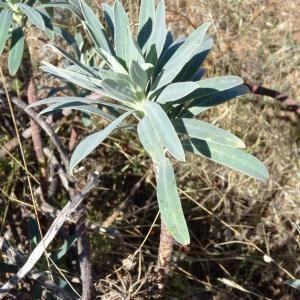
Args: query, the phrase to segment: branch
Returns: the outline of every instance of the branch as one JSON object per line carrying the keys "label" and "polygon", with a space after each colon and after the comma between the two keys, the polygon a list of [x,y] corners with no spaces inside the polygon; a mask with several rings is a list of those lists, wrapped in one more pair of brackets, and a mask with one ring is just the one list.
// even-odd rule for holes
{"label": "branch", "polygon": [[47,122],[40,118],[36,112],[32,109],[27,107],[27,104],[20,99],[16,97],[12,97],[12,101],[17,107],[23,111],[41,127],[46,133],[48,135],[55,146],[60,155],[63,162],[65,166],[66,170],[69,170],[69,160],[67,155],[60,141],[52,128]]}
{"label": "branch", "polygon": [[82,300],[91,300],[92,280],[92,272],[91,265],[89,259],[89,243],[87,233],[86,223],[85,219],[86,215],[86,211],[84,206],[82,206],[77,213],[76,220],[77,245],[80,269],[82,285]]}
{"label": "branch", "polygon": [[66,205],[61,211],[56,218],[52,224],[44,237],[33,251],[26,262],[20,270],[5,284],[0,288],[0,299],[4,299],[4,298],[8,293],[13,288],[29,273],[40,258],[45,250],[49,245],[55,237],[58,232],[63,225],[66,220],[77,208],[81,203],[86,195],[90,192],[90,190],[97,186],[99,180],[98,175],[94,174],[89,177],[88,182],[84,188],[74,196],[73,200]]}
{"label": "branch", "polygon": [[288,110],[295,112],[296,114],[300,116],[300,103],[286,95],[282,93],[272,89],[266,88],[262,86],[254,84],[251,84],[247,83],[246,85],[250,90],[253,93],[257,95],[266,96],[270,97],[279,101],[287,106]]}
{"label": "branch", "polygon": [[[48,197],[47,185],[47,174],[46,161],[45,156],[43,152],[43,146],[40,127],[33,119],[30,119],[32,138],[33,145],[37,160],[40,170],[40,181],[43,198],[47,201]],[[37,93],[33,75],[32,64],[29,65],[30,71],[30,76],[27,85],[27,92],[28,104],[32,104],[38,101]]]}
{"label": "branch", "polygon": [[[72,297],[65,290],[56,285],[51,281],[41,272],[36,268],[32,268],[32,269],[27,275],[30,279],[35,280],[48,290],[62,299],[69,299]],[[6,255],[10,258],[20,267],[26,262],[26,257],[22,254],[9,245],[9,244],[5,238],[1,237],[0,238],[0,247],[1,251],[6,253]]]}

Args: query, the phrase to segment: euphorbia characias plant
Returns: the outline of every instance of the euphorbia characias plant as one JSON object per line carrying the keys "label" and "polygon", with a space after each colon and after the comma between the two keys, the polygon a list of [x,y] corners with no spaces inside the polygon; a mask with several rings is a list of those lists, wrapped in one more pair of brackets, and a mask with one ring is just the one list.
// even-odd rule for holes
{"label": "euphorbia characias plant", "polygon": [[[90,100],[78,97],[54,97],[43,100],[37,104],[51,104],[41,114],[68,107],[72,109],[93,113],[112,121],[105,129],[92,134],[81,141],[72,155],[70,165],[71,171],[110,135],[113,131],[124,128],[137,131],[140,142],[151,158],[156,169],[157,197],[162,221],[176,241],[182,244],[188,244],[190,239],[176,184],[172,160],[186,161],[186,151],[209,159],[262,181],[268,179],[268,172],[262,163],[255,157],[241,150],[245,145],[240,139],[231,133],[198,119],[199,115],[212,107],[248,92],[247,87],[243,85],[243,80],[236,76],[223,76],[203,79],[204,70],[200,67],[214,44],[207,34],[210,23],[203,24],[188,37],[173,41],[172,32],[167,30],[165,19],[165,4],[162,0],[156,6],[154,0],[142,0],[136,37],[132,34],[128,17],[122,3],[117,0],[112,7],[103,3],[104,15],[109,31],[106,30],[90,7],[85,2],[65,1],[65,6],[74,11],[83,22],[93,41],[95,49],[104,62],[101,66],[91,67],[82,63],[62,49],[55,48],[72,63],[65,68],[58,68],[48,63],[44,63],[43,69],[91,91],[105,96],[104,100]],[[99,105],[114,109],[114,115],[99,109]]]}

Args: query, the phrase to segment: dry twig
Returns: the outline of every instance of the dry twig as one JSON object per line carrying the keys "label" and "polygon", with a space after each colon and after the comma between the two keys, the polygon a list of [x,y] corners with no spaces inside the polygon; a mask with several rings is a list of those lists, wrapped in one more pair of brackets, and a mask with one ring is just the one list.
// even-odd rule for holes
{"label": "dry twig", "polygon": [[86,195],[90,192],[90,190],[96,187],[99,181],[98,176],[94,174],[90,175],[87,183],[80,192],[79,192],[74,196],[73,200],[68,203],[61,211],[56,218],[50,227],[46,234],[33,251],[26,262],[18,272],[6,283],[0,288],[0,299],[4,299],[8,292],[16,286],[32,269],[43,254],[45,250],[49,245],[55,237],[58,232],[65,222],[67,218],[69,218],[71,214],[75,212],[77,208],[81,203]]}

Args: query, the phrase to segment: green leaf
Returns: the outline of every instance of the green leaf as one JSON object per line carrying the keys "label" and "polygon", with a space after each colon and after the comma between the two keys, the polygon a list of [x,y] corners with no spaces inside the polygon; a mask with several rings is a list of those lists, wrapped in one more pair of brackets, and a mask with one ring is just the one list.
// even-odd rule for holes
{"label": "green leaf", "polygon": [[269,174],[266,168],[262,163],[262,162],[255,157],[239,149],[230,148],[219,144],[201,140],[193,139],[182,141],[182,144],[185,150],[209,159],[210,160],[228,167],[241,173],[257,179],[264,182],[269,178]]}
{"label": "green leaf", "polygon": [[81,12],[79,8],[71,3],[69,3],[61,1],[57,1],[57,2],[46,3],[42,4],[37,7],[38,8],[44,9],[45,8],[53,8],[66,9],[74,13],[82,20],[84,19],[84,17]]}
{"label": "green leaf", "polygon": [[284,282],[286,284],[296,289],[300,290],[300,280],[298,279],[291,279],[293,280],[288,280]]}
{"label": "green leaf", "polygon": [[115,48],[117,56],[125,61],[126,61],[126,45],[128,38],[127,30],[130,30],[130,27],[128,17],[124,8],[119,0],[116,0],[114,6],[114,26],[115,24],[114,32],[114,36]]}
{"label": "green leaf", "polygon": [[44,66],[40,67],[45,71],[51,73],[59,77],[61,77],[79,86],[88,90],[96,92],[101,93],[103,92],[101,88],[101,81],[95,78],[93,78],[84,74],[77,72],[71,70],[58,68],[46,62],[43,62]]}
{"label": "green leaf", "polygon": [[66,31],[59,27],[54,25],[53,28],[54,32],[57,34],[67,42],[72,48],[77,58],[81,58],[80,57],[81,54],[79,49],[78,48],[76,41],[73,36]]}
{"label": "green leaf", "polygon": [[147,100],[144,104],[144,112],[149,118],[153,126],[161,140],[164,145],[167,149],[177,160],[181,161],[185,161],[185,156],[183,148],[175,130],[170,120],[167,115],[159,104]]}
{"label": "green leaf", "polygon": [[149,47],[146,61],[151,63],[154,65],[156,64],[162,52],[164,47],[167,34],[166,24],[165,13],[165,5],[164,0],[161,0],[158,5],[156,10],[155,19],[154,25],[150,42],[149,43]]}
{"label": "green leaf", "polygon": [[166,162],[165,165],[159,164],[156,178],[157,182],[157,195],[158,201],[162,222],[166,225],[168,230],[175,240],[181,244],[186,245],[190,244],[190,239],[188,230],[181,204],[176,184],[176,181],[172,165],[169,159],[166,158]]}
{"label": "green leaf", "polygon": [[90,7],[83,1],[82,0],[80,1],[82,12],[86,21],[86,23],[87,27],[95,42],[98,47],[103,49],[109,53],[113,55],[114,51],[111,44],[110,43],[104,28],[98,18],[94,13]]}
{"label": "green leaf", "polygon": [[51,41],[53,41],[55,36],[55,33],[52,22],[52,18],[48,12],[47,13],[47,9],[36,8],[36,10],[41,16],[43,20],[45,27],[45,32]]}
{"label": "green leaf", "polygon": [[12,23],[12,11],[8,9],[3,9],[0,14],[0,56],[1,56],[7,40],[9,29]]}
{"label": "green leaf", "polygon": [[170,45],[164,52],[162,56],[160,58],[158,62],[155,67],[155,69],[153,73],[153,79],[156,79],[157,77],[161,72],[163,68],[166,64],[171,58],[178,50],[184,43],[185,39],[180,38],[182,39],[177,40]]}
{"label": "green leaf", "polygon": [[243,84],[244,80],[240,77],[231,75],[226,75],[228,76],[222,76],[210,78],[198,81],[197,84],[200,89],[199,94],[197,94],[197,98],[204,97],[214,94],[218,93],[221,91],[227,90]]}
{"label": "green leaf", "polygon": [[214,126],[210,124],[199,120],[193,119],[188,119],[182,118],[184,119],[176,119],[172,120],[173,125],[177,133],[187,134],[189,137],[203,140],[234,148],[245,148],[244,142],[230,132]]}
{"label": "green leaf", "polygon": [[145,91],[147,86],[148,80],[148,76],[146,72],[146,71],[143,70],[139,64],[134,61],[133,60],[130,66],[129,72],[131,80],[144,91]]}
{"label": "green leaf", "polygon": [[40,233],[37,221],[36,220],[33,216],[30,216],[28,224],[28,237],[32,248],[35,248],[40,241],[41,239]]}
{"label": "green leaf", "polygon": [[198,70],[201,65],[204,61],[208,55],[210,51],[213,46],[213,41],[211,38],[207,38],[201,45],[194,56],[185,66],[178,76],[177,75],[176,81],[190,81]]}
{"label": "green leaf", "polygon": [[52,97],[38,101],[28,106],[29,107],[33,107],[42,105],[46,104],[57,103],[64,104],[79,103],[77,102],[84,104],[100,104],[104,106],[112,107],[118,109],[119,109],[127,111],[131,111],[127,107],[113,103],[97,99],[93,99],[87,98],[77,97],[72,96],[68,97]]}
{"label": "green leaf", "polygon": [[23,32],[22,27],[15,27],[12,32],[11,45],[10,52],[9,50],[8,65],[10,75],[15,75],[19,68],[22,59],[24,47],[24,36]]}
{"label": "green leaf", "polygon": [[[58,103],[51,105],[45,109],[40,112],[39,115],[45,114],[48,113],[62,109],[66,109],[77,110],[88,113],[97,115],[107,120],[112,121],[116,119],[115,117],[103,111],[92,105],[89,105],[81,103],[71,102],[73,103]],[[125,123],[121,125],[126,125]]]}
{"label": "green leaf", "polygon": [[101,57],[109,64],[112,70],[118,73],[127,74],[128,74],[126,70],[121,63],[118,58],[110,54],[102,49],[98,52]]}
{"label": "green leaf", "polygon": [[131,34],[130,27],[128,27],[126,33],[125,55],[126,64],[129,69],[130,66],[132,61],[136,61],[137,62],[141,65],[145,63],[144,57],[143,56],[142,51],[139,47],[136,42],[133,38]]}
{"label": "green leaf", "polygon": [[249,92],[249,90],[246,85],[242,85],[223,91],[222,91],[211,94],[208,96],[193,100],[189,106],[184,111],[182,115],[182,116],[186,117],[195,116],[209,109],[214,106],[221,104],[236,97],[243,95]]}
{"label": "green leaf", "polygon": [[129,86],[127,81],[123,80],[118,80],[104,79],[102,82],[102,86],[106,95],[121,102],[124,102],[128,104],[133,103],[137,100],[136,96],[132,90],[133,89]]}
{"label": "green leaf", "polygon": [[211,23],[205,23],[192,33],[186,40],[183,45],[181,45],[175,53],[164,66],[160,74],[154,83],[152,88],[152,92],[153,92],[163,87],[173,81],[183,68],[190,60],[195,54],[199,48],[205,37],[210,24]]}
{"label": "green leaf", "polygon": [[103,130],[99,132],[97,132],[89,136],[79,143],[79,144],[74,151],[71,158],[70,163],[70,169],[71,171],[85,158],[109,136],[118,126],[121,122],[131,114],[130,112],[127,112],[115,120]]}
{"label": "green leaf", "polygon": [[65,256],[69,249],[70,249],[77,239],[77,237],[78,236],[74,235],[71,237],[63,243],[63,245],[53,253],[51,255],[51,260],[54,260],[52,261],[57,262]]}
{"label": "green leaf", "polygon": [[165,88],[162,91],[156,100],[159,103],[164,104],[168,102],[173,102],[183,98],[190,94],[196,90],[199,89],[199,85],[197,83],[193,82],[178,82],[169,85]]}
{"label": "green leaf", "polygon": [[92,69],[93,68],[88,67],[83,64],[78,60],[74,57],[72,56],[63,49],[57,46],[51,45],[52,48],[61,54],[66,58],[72,63],[77,66],[81,69],[87,73],[87,75],[94,76],[92,77],[97,77],[97,72]]}
{"label": "green leaf", "polygon": [[109,29],[112,36],[113,38],[114,36],[114,11],[113,7],[112,7],[106,3],[103,3],[102,6],[104,13],[105,20],[107,24]]}
{"label": "green leaf", "polygon": [[23,3],[19,3],[18,5],[19,7],[28,18],[31,22],[33,24],[42,30],[45,31],[46,29],[43,17],[41,15],[38,10],[35,9]]}
{"label": "green leaf", "polygon": [[148,50],[148,45],[150,41],[151,36],[154,25],[155,13],[155,1],[153,0],[142,0],[141,2],[139,18],[138,35],[138,44],[143,51],[143,52],[147,52]]}
{"label": "green leaf", "polygon": [[159,164],[163,164],[164,165],[166,161],[165,158],[164,149],[162,145],[161,140],[157,133],[153,127],[151,122],[149,118],[146,116],[138,123],[137,130],[139,138],[144,148],[152,158],[155,161]]}

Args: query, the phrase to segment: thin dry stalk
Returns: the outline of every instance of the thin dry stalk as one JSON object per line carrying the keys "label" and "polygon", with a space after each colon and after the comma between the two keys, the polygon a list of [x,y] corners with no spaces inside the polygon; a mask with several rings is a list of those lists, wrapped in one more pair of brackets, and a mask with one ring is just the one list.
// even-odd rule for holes
{"label": "thin dry stalk", "polygon": [[[33,119],[30,119],[32,139],[35,153],[39,167],[40,173],[40,179],[42,194],[45,201],[47,201],[48,197],[47,178],[47,174],[46,161],[45,156],[43,152],[43,146],[40,127]],[[27,88],[27,92],[28,104],[32,104],[38,101],[37,93],[35,84],[32,70],[31,69],[31,74],[29,79],[28,82]]]}

